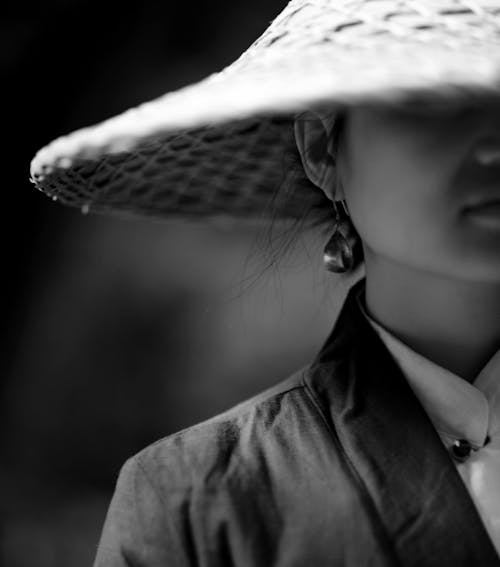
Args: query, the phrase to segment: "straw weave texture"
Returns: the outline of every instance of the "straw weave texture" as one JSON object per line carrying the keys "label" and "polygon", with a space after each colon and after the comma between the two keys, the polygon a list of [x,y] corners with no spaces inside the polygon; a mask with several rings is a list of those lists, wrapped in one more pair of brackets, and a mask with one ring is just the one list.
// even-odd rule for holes
{"label": "straw weave texture", "polygon": [[387,103],[431,97],[448,100],[479,94],[500,94],[500,1],[480,0],[387,1],[383,0],[293,0],[254,44],[232,65],[200,82],[140,106],[96,126],[86,128],[52,142],[35,156],[31,168],[32,180],[39,189],[61,202],[88,210],[168,217],[230,217],[256,219],[272,215],[279,218],[298,218],[307,210],[330,206],[320,190],[303,191],[288,200],[274,201],[275,190],[287,181],[288,156],[296,152],[293,130],[294,115],[312,107],[328,108],[333,111],[367,101]]}

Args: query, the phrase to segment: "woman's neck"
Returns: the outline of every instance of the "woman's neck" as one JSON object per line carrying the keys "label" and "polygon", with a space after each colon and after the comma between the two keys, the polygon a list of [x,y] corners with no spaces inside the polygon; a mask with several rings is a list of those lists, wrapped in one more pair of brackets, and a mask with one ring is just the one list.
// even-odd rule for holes
{"label": "woman's neck", "polygon": [[479,282],[463,280],[420,270],[367,253],[365,257],[366,273],[366,308],[372,317],[416,352],[469,381],[473,381],[487,362],[500,347],[500,282]]}

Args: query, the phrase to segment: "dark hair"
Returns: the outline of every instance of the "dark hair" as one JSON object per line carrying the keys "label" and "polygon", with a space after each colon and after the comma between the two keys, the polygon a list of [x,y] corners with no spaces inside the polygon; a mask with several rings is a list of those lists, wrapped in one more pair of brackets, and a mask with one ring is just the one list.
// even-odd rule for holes
{"label": "dark hair", "polygon": [[[272,218],[266,229],[257,237],[256,246],[259,252],[263,252],[265,260],[265,265],[256,280],[268,270],[277,265],[293,253],[298,242],[305,231],[314,231],[318,237],[318,246],[323,247],[330,236],[336,215],[332,202],[306,175],[298,148],[294,144],[283,157],[283,178],[273,197],[272,212]],[[313,196],[299,216],[292,219],[287,223],[277,222],[282,210],[282,204],[297,202],[303,206],[304,199],[300,197],[305,193]],[[341,112],[338,117],[334,133],[333,147],[337,150],[345,126],[346,112]],[[361,265],[363,258],[352,270],[354,271]]]}

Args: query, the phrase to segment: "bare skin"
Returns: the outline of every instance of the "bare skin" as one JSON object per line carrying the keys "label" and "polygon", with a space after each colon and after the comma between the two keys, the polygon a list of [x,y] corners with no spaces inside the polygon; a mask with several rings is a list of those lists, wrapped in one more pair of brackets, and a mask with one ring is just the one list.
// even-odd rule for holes
{"label": "bare skin", "polygon": [[337,170],[326,160],[323,168],[313,163],[308,173],[315,172],[317,185],[340,182],[334,198],[345,198],[354,225],[362,240],[366,270],[366,307],[374,319],[417,352],[469,381],[473,381],[484,365],[500,347],[500,215],[486,221],[470,215],[465,208],[478,195],[500,196],[500,163],[478,163],[477,153],[493,155],[500,150],[500,100],[485,99],[464,105],[440,108],[424,107],[359,106],[350,110],[339,149]]}
{"label": "bare skin", "polygon": [[500,285],[494,283],[472,282],[408,267],[365,248],[367,271],[370,275],[366,283],[366,308],[373,318],[417,352],[457,375],[472,382],[487,362],[500,347]]}

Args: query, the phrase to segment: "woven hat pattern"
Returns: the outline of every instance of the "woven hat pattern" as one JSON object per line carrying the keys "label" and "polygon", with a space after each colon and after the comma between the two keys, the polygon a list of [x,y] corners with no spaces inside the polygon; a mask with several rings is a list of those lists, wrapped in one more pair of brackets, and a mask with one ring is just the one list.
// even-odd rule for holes
{"label": "woven hat pattern", "polygon": [[153,136],[142,140],[134,150],[104,153],[100,159],[76,159],[70,167],[58,167],[43,179],[43,190],[51,195],[53,200],[61,200],[64,204],[79,207],[85,214],[91,210],[125,214],[157,217],[210,218],[214,221],[226,222],[231,218],[257,220],[260,215],[263,219],[274,216],[280,219],[297,219],[305,211],[324,207],[327,200],[320,190],[305,195],[278,199],[269,187],[277,187],[286,182],[286,157],[282,148],[294,148],[293,129],[289,120],[276,118],[264,120],[239,120],[230,124],[190,130],[173,137]]}
{"label": "woven hat pattern", "polygon": [[489,0],[392,0],[293,0],[253,45],[230,66],[200,82],[147,103],[93,127],[83,129],[54,141],[36,155],[31,166],[31,178],[36,187],[61,202],[90,210],[160,216],[230,217],[259,218],[269,213],[281,218],[299,218],[306,209],[328,207],[328,201],[321,191],[305,191],[289,201],[273,202],[275,191],[287,178],[287,155],[296,152],[293,130],[294,116],[311,107],[334,109],[368,100],[396,102],[408,96],[457,97],[474,93],[500,94],[500,2]]}

